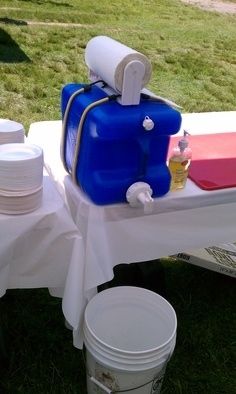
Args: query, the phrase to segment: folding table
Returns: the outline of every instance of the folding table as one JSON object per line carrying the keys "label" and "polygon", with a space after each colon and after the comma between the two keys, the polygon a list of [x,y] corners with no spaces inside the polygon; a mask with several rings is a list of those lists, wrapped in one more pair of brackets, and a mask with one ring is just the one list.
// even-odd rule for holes
{"label": "folding table", "polygon": [[[225,242],[235,242],[236,232],[235,228],[236,218],[236,187],[211,191],[202,190],[188,179],[185,189],[174,192],[170,192],[163,197],[154,199],[153,210],[151,214],[145,214],[142,207],[134,208],[126,204],[115,204],[107,206],[97,206],[90,201],[80,188],[73,183],[71,177],[64,171],[60,157],[61,121],[46,121],[31,124],[28,137],[29,141],[39,145],[43,148],[45,157],[45,166],[67,205],[74,221],[83,236],[85,249],[84,266],[75,263],[71,270],[73,281],[80,283],[83,276],[83,290],[84,300],[88,299],[96,292],[97,286],[113,279],[113,267],[121,263],[141,262],[151,260],[185,251],[189,251]],[[192,114],[183,114],[183,120],[179,136],[185,128],[192,134],[204,134],[228,132],[235,132],[236,118],[236,111],[230,112],[219,112]],[[83,310],[79,310],[75,302],[74,307],[70,308],[71,314],[67,315],[69,323],[81,334]],[[82,336],[75,333],[74,340],[76,346],[81,347]]]}

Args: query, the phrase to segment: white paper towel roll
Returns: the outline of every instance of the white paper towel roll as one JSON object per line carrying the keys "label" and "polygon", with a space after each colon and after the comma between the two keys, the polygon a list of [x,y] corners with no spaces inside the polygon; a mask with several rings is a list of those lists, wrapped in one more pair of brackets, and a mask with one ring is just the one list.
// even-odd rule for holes
{"label": "white paper towel roll", "polygon": [[121,93],[122,91],[124,68],[130,62],[134,60],[140,61],[145,66],[145,71],[142,83],[142,88],[149,82],[151,75],[151,65],[146,56],[130,48],[107,36],[98,36],[91,39],[87,44],[85,51],[85,61],[90,70],[91,70],[102,79],[110,86],[118,92]]}

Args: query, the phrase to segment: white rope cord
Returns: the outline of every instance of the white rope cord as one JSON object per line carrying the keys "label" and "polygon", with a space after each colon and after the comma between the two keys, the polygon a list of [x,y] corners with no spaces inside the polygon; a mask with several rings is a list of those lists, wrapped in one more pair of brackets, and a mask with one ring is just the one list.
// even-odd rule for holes
{"label": "white rope cord", "polygon": [[75,184],[78,184],[78,181],[76,175],[76,169],[78,161],[79,154],[80,148],[80,144],[82,131],[84,122],[88,112],[95,107],[110,100],[110,97],[106,97],[104,98],[99,100],[92,103],[87,106],[82,114],[78,127],[77,135],[76,139],[76,143],[73,161],[72,166],[72,179]]}
{"label": "white rope cord", "polygon": [[60,154],[63,165],[66,171],[69,173],[68,167],[66,161],[65,155],[66,141],[66,128],[69,114],[71,106],[73,102],[73,101],[77,96],[85,91],[85,88],[83,87],[73,93],[67,103],[63,119],[62,126],[61,146],[60,147]]}

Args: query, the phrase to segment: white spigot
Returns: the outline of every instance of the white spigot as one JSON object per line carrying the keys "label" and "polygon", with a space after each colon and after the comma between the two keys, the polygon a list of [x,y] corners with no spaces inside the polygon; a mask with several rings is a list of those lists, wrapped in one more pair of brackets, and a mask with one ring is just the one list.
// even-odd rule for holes
{"label": "white spigot", "polygon": [[146,214],[151,213],[153,209],[153,198],[151,197],[153,192],[149,184],[144,182],[136,182],[131,185],[128,189],[126,193],[126,198],[129,203],[131,207],[138,207],[143,206],[145,215]]}

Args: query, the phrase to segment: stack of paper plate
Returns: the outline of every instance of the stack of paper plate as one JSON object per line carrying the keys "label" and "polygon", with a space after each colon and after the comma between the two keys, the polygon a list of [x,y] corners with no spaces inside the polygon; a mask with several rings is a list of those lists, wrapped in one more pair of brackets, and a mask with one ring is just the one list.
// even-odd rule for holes
{"label": "stack of paper plate", "polygon": [[17,143],[23,143],[24,141],[24,137],[25,133],[23,125],[17,122],[6,119],[0,119],[0,144]]}
{"label": "stack of paper plate", "polygon": [[43,151],[39,146],[31,144],[13,143],[9,144],[0,145],[0,213],[13,214],[20,214],[30,212],[36,209],[40,206],[42,197],[43,169]]}
{"label": "stack of paper plate", "polygon": [[42,195],[43,189],[41,186],[38,191],[37,189],[36,191],[29,194],[17,193],[5,193],[2,191],[0,191],[0,213],[7,214],[22,214],[31,212],[35,210],[40,207],[42,200]]}

